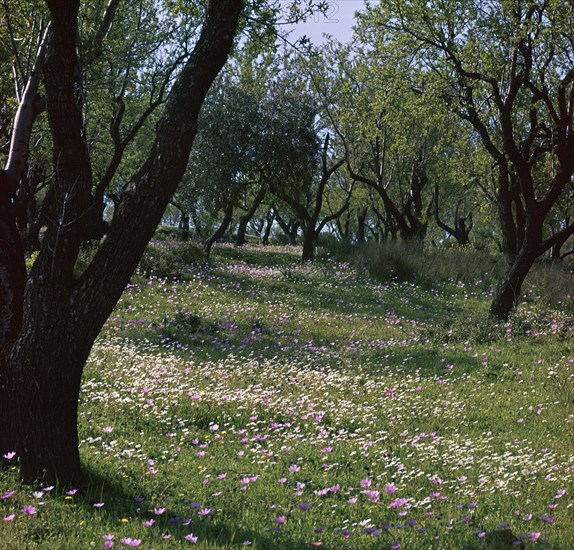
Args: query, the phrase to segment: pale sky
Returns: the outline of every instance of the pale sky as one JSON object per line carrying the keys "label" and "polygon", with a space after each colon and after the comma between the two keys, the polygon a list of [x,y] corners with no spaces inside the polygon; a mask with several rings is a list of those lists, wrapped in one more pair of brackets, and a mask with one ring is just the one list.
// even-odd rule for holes
{"label": "pale sky", "polygon": [[314,45],[320,45],[324,40],[323,33],[328,33],[342,42],[350,40],[352,33],[352,27],[354,23],[354,13],[362,9],[364,5],[364,0],[329,0],[327,3],[329,7],[325,14],[316,14],[308,19],[305,23],[300,23],[296,25],[293,32],[290,36],[290,40],[295,41],[304,34],[311,40]]}

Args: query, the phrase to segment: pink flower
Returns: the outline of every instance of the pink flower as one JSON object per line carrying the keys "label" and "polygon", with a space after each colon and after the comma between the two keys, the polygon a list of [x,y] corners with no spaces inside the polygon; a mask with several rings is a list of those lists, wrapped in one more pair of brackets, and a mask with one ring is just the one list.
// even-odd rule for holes
{"label": "pink flower", "polygon": [[408,498],[397,498],[388,505],[389,508],[396,508],[405,506],[408,502]]}
{"label": "pink flower", "polygon": [[27,515],[35,515],[37,512],[36,508],[34,506],[30,505],[26,505],[22,508],[22,512]]}
{"label": "pink flower", "polygon": [[16,456],[16,452],[14,451],[10,451],[12,452],[8,452],[4,454],[3,453],[3,458],[7,460],[10,460]]}
{"label": "pink flower", "polygon": [[295,473],[299,471],[300,471],[300,466],[294,464],[290,466],[289,467],[289,472],[291,473]]}
{"label": "pink flower", "polygon": [[287,518],[285,517],[287,516],[279,516],[274,519],[275,523],[280,524],[284,524]]}
{"label": "pink flower", "polygon": [[532,532],[530,535],[530,541],[535,542],[538,540],[541,535],[541,532]]}
{"label": "pink flower", "polygon": [[134,547],[138,547],[141,543],[141,539],[133,539],[129,537],[125,537],[120,540],[121,543],[127,546]]}
{"label": "pink flower", "polygon": [[396,492],[397,489],[394,483],[386,483],[385,486],[385,493],[389,495],[390,495]]}
{"label": "pink flower", "polygon": [[9,498],[15,494],[17,492],[14,490],[6,490],[0,498],[3,500],[5,500]]}
{"label": "pink flower", "polygon": [[150,527],[154,525],[155,524],[155,520],[154,519],[150,519],[148,520],[143,522],[143,526],[146,527]]}
{"label": "pink flower", "polygon": [[196,544],[198,540],[198,536],[195,536],[191,533],[184,537],[184,539],[192,544]]}
{"label": "pink flower", "polygon": [[161,515],[165,513],[166,509],[164,508],[154,508],[154,510],[153,510],[155,515]]}
{"label": "pink flower", "polygon": [[558,499],[562,497],[566,492],[566,490],[562,489],[558,489],[555,496],[554,495],[554,499]]}
{"label": "pink flower", "polygon": [[9,522],[13,520],[16,517],[15,514],[11,514],[3,518],[4,523],[5,522]]}
{"label": "pink flower", "polygon": [[371,486],[372,482],[372,480],[368,478],[366,478],[360,481],[360,486],[364,488]]}
{"label": "pink flower", "polygon": [[103,428],[103,432],[106,433],[110,433],[112,432],[114,428],[111,426],[107,426]]}

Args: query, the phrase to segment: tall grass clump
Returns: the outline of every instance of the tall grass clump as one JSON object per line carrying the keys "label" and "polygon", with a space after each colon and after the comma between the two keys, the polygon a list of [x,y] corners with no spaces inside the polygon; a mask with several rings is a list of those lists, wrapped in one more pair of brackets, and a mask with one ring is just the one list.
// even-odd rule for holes
{"label": "tall grass clump", "polygon": [[406,282],[415,282],[427,286],[442,282],[464,283],[483,286],[495,284],[496,280],[503,274],[504,263],[502,258],[468,247],[446,248],[425,248],[419,243],[400,241],[388,241],[381,243],[371,242],[364,246],[347,249],[347,257],[360,271],[365,272],[374,280],[385,283],[389,281]]}

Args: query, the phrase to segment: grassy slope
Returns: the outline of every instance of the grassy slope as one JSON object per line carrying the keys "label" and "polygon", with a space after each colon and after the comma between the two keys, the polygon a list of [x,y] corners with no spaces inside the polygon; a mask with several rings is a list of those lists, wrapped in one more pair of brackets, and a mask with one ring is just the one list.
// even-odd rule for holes
{"label": "grassy slope", "polygon": [[[234,248],[220,248],[214,266],[185,269],[179,282],[137,276],[95,345],[85,376],[81,407],[82,456],[89,475],[89,486],[69,494],[52,489],[34,492],[17,484],[13,473],[1,474],[0,548],[102,548],[113,534],[109,547],[175,548],[193,545],[192,532],[198,548],[309,548],[320,544],[325,548],[507,548],[514,542],[568,550],[574,542],[574,406],[574,342],[567,312],[543,308],[534,291],[511,324],[496,327],[485,320],[488,287],[451,281],[421,286],[411,283],[379,285],[361,278],[350,266],[326,260],[312,267],[299,267],[290,249],[248,250],[238,258]],[[34,514],[24,512],[25,505],[35,506]]]}

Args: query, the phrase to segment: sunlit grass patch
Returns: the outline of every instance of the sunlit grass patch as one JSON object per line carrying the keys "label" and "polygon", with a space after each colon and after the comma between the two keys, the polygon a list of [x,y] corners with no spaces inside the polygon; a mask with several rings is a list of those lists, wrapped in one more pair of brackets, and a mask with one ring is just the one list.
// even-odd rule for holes
{"label": "sunlit grass patch", "polygon": [[87,484],[72,492],[19,486],[13,470],[2,474],[0,547],[13,548],[176,548],[194,546],[201,548],[364,548],[510,548],[514,542],[567,549],[574,538],[572,521],[574,485],[574,349],[567,335],[569,314],[526,306],[510,324],[496,327],[492,321],[473,329],[482,297],[468,286],[447,284],[425,289],[410,283],[375,284],[364,280],[349,266],[330,260],[315,266],[279,265],[269,258],[256,262],[260,249],[250,249],[250,262],[216,263],[188,270],[184,281],[139,276],[134,278],[92,352],[85,374],[80,406],[81,455],[88,474]]}

